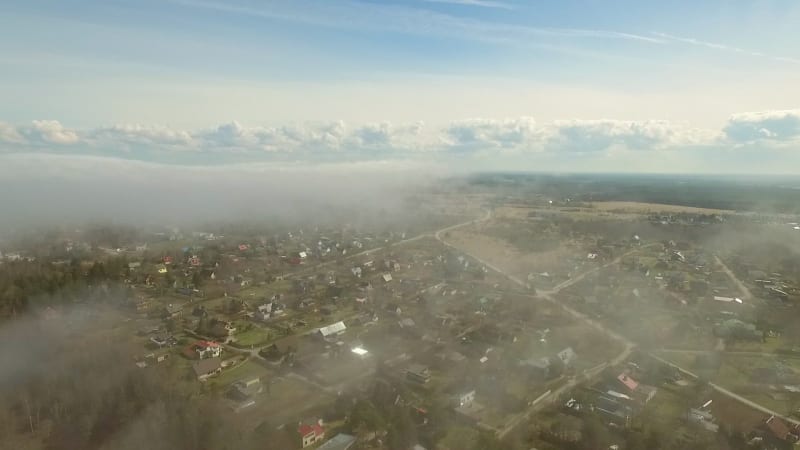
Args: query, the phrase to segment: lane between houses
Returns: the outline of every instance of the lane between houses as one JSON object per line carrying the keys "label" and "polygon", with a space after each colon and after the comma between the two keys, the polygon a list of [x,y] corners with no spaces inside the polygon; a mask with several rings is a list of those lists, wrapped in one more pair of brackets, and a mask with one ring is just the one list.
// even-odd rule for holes
{"label": "lane between houses", "polygon": [[[800,421],[797,420],[770,409],[737,394],[723,387],[709,381],[708,385],[720,393],[736,400],[748,406],[761,412],[781,418],[785,421],[796,425],[800,425]],[[650,352],[649,356],[658,361],[668,365],[677,369],[683,373],[695,379],[699,379],[699,376],[692,372],[670,361],[664,359]]]}
{"label": "lane between houses", "polygon": [[[638,249],[628,252],[603,265],[592,269],[557,285],[552,289],[539,292],[531,297],[541,298],[557,305],[574,317],[583,321],[616,340],[624,344],[625,348],[620,354],[610,361],[609,365],[619,364],[629,357],[635,347],[635,343],[613,330],[566,305],[556,300],[553,295],[583,279],[587,276],[603,268],[618,263],[625,257],[638,251]],[[761,412],[779,417],[788,422],[795,424],[800,424],[798,420],[783,415],[737,394],[714,383],[708,383],[711,387],[720,393],[738,401]],[[526,283],[496,266],[443,240],[440,233],[436,233],[435,237],[446,246],[456,249],[464,253],[517,284],[527,289]],[[533,413],[544,406],[547,402],[540,402],[533,405],[527,410],[511,419],[506,427],[498,433],[498,437],[503,438],[507,434],[526,417],[530,417]],[[748,300],[753,297],[750,292],[735,276],[719,259],[715,257],[724,270],[739,287]],[[650,356],[661,362],[674,367],[696,379],[697,375],[650,352]],[[573,387],[577,382],[572,380],[550,394],[557,396]],[[583,382],[591,378],[587,377]],[[658,245],[655,243],[647,245]]]}
{"label": "lane between houses", "polygon": [[719,257],[715,255],[714,257],[716,262],[722,269],[734,284],[737,286],[741,293],[743,300],[750,300],[754,297],[749,289],[729,268]]}
{"label": "lane between houses", "polygon": [[[607,335],[620,342],[624,345],[624,349],[607,364],[615,365],[620,363],[629,357],[636,345],[631,341],[600,323],[591,319],[578,311],[556,300],[553,295],[581,280],[588,275],[601,269],[617,263],[624,257],[636,252],[638,249],[626,253],[605,264],[601,265],[571,279],[561,283],[552,289],[534,294],[523,294],[534,298],[543,299],[558,306],[575,318],[583,321]],[[467,255],[525,289],[529,288],[527,284],[517,277],[510,274],[498,267],[445,241],[442,237],[443,232],[437,232],[434,237],[444,245],[457,250]],[[540,401],[533,404],[526,410],[511,418],[503,429],[499,430],[497,434],[498,438],[502,439],[522,422],[548,403],[544,401]],[[556,398],[574,387],[579,383],[578,379],[571,379],[565,384],[550,393],[547,397]],[[579,381],[582,383],[598,375],[602,371],[597,371],[593,373],[588,373]],[[487,210],[487,214],[481,221],[488,221],[491,217],[491,212]]]}

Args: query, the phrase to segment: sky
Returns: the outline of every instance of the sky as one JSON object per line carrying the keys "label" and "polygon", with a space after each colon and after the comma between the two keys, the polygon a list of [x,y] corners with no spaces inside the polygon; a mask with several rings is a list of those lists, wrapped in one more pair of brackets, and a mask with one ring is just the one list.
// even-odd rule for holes
{"label": "sky", "polygon": [[0,165],[17,167],[24,158],[54,167],[71,160],[100,166],[107,159],[186,167],[261,164],[308,166],[395,162],[413,170],[515,170],[577,172],[795,173],[800,172],[800,3],[793,1],[706,1],[702,2],[459,0],[266,1],[248,0],[6,0],[0,4]]}

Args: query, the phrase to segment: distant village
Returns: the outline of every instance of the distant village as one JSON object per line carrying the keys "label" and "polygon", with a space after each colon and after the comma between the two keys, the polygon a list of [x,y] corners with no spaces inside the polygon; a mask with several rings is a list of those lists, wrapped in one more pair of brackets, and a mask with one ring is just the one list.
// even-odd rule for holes
{"label": "distant village", "polygon": [[[111,247],[68,235],[55,239],[58,248],[45,253],[2,246],[0,269],[44,262],[84,273],[113,271],[118,286],[115,316],[135,350],[129,364],[137,370],[178,377],[187,388],[217,399],[244,428],[268,427],[270,437],[288,448],[348,449],[353,448],[458,449],[465,440],[490,449],[521,442],[528,448],[647,448],[648,438],[669,441],[672,448],[693,448],[736,436],[750,448],[791,448],[800,436],[796,411],[800,394],[800,337],[789,317],[800,295],[791,255],[782,262],[756,242],[713,244],[713,235],[732,222],[797,230],[793,222],[767,224],[718,213],[664,213],[594,212],[585,205],[545,198],[524,205],[484,196],[440,226],[418,232],[306,226],[269,234],[239,231],[151,230]],[[41,320],[53,323],[73,320],[65,305],[51,304],[34,310]],[[108,281],[97,281],[96,285],[111,293]]]}

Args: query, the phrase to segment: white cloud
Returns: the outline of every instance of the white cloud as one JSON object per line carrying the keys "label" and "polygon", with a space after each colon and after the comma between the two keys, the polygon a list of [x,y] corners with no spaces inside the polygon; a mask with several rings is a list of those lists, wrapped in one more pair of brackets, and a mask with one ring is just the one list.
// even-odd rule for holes
{"label": "white cloud", "polygon": [[73,130],[67,129],[58,120],[34,120],[30,126],[20,127],[17,131],[27,138],[28,142],[33,143],[58,144],[73,144],[79,141],[78,134]]}
{"label": "white cloud", "polygon": [[715,142],[718,133],[708,130],[693,129],[667,121],[659,120],[638,121],[606,120],[580,120],[558,121],[554,122],[547,132],[547,146],[551,148],[582,152],[590,152],[601,151],[613,148],[622,148],[630,150],[655,150],[709,144]]}
{"label": "white cloud", "polygon": [[355,124],[340,121],[299,123],[270,126],[250,126],[235,121],[200,130],[183,130],[160,125],[118,125],[85,130],[72,130],[55,121],[34,121],[32,125],[14,126],[0,122],[0,141],[4,152],[40,152],[114,156],[150,161],[197,164],[266,161],[298,161],[313,162],[369,161],[388,158],[392,159],[443,160],[449,158],[475,158],[472,162],[489,157],[533,157],[537,155],[551,157],[573,153],[601,155],[605,152],[634,151],[694,151],[704,148],[732,148],[744,143],[756,143],[764,149],[776,148],[800,141],[800,110],[735,113],[722,130],[694,128],[686,124],[662,120],[563,120],[541,123],[530,117],[500,119],[480,118],[456,121],[441,126],[427,126],[421,122],[397,124],[389,121]]}
{"label": "white cloud", "polygon": [[747,142],[763,140],[770,141],[783,141],[800,140],[800,109],[782,110],[740,113],[732,115],[724,129],[725,135],[734,142]]}
{"label": "white cloud", "polygon": [[444,140],[451,149],[459,151],[493,149],[532,149],[541,143],[542,132],[537,128],[535,120],[529,116],[513,119],[472,119],[455,122],[448,126],[445,131],[446,136]]}
{"label": "white cloud", "polygon": [[135,124],[121,124],[108,127],[100,128],[91,133],[90,139],[103,142],[141,144],[152,145],[190,145],[193,141],[192,136],[188,132],[180,130],[175,130],[165,126],[147,126]]}
{"label": "white cloud", "polygon": [[454,150],[475,150],[498,149],[527,151],[576,152],[600,152],[615,148],[622,148],[632,150],[653,150],[710,144],[717,141],[719,133],[711,130],[692,129],[669,121],[579,120],[563,120],[537,126],[533,118],[524,117],[516,119],[497,120],[489,119],[476,119],[454,123],[446,129],[447,143]]}
{"label": "white cloud", "polygon": [[19,133],[15,127],[9,124],[4,122],[0,122],[0,143],[15,144],[21,144],[25,142],[25,138]]}

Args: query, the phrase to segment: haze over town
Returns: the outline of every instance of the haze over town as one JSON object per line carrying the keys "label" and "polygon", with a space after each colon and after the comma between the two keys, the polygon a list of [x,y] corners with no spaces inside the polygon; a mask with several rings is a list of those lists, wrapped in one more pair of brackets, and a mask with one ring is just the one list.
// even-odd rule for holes
{"label": "haze over town", "polygon": [[268,0],[11,1],[0,4],[0,355],[0,449],[319,449],[323,450],[792,449],[800,442],[800,106],[800,5],[794,2],[531,2],[519,0]]}

